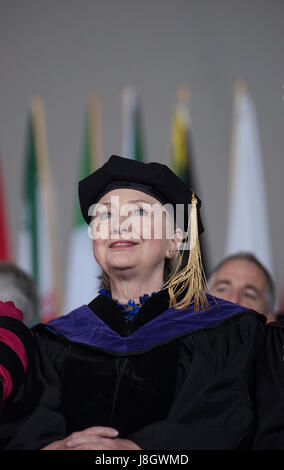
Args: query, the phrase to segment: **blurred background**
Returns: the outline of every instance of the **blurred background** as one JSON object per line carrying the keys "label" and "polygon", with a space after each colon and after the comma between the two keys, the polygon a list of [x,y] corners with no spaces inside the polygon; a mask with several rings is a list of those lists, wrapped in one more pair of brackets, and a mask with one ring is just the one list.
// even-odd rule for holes
{"label": "blurred background", "polygon": [[224,255],[226,241],[230,190],[229,178],[232,141],[235,84],[237,80],[244,80],[255,108],[261,148],[270,240],[272,249],[273,271],[279,293],[282,288],[284,277],[283,221],[284,129],[284,3],[280,0],[197,0],[79,0],[23,0],[0,0],[0,149],[7,210],[13,253],[18,251],[18,230],[26,160],[27,121],[31,100],[34,95],[40,96],[44,105],[50,173],[55,211],[55,227],[62,284],[65,286],[69,260],[70,234],[73,222],[75,184],[78,179],[78,168],[81,155],[87,103],[90,93],[96,93],[100,96],[101,116],[101,148],[104,162],[112,154],[122,155],[123,125],[122,92],[129,85],[139,92],[143,133],[144,160],[168,163],[171,155],[171,137],[174,111],[180,86],[185,85],[190,91],[191,132],[195,174],[197,179],[206,234],[207,266],[214,266]]}

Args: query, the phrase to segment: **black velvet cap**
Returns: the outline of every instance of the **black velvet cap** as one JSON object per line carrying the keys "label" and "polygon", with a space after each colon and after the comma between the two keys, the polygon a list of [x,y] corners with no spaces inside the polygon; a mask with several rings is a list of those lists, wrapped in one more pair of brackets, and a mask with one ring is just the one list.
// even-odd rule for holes
{"label": "black velvet cap", "polygon": [[[118,156],[112,155],[104,165],[94,172],[79,182],[79,198],[82,214],[87,224],[91,222],[91,217],[88,213],[91,206],[99,201],[104,194],[114,189],[125,187],[139,190],[151,195],[163,204],[172,204],[174,208],[178,204],[184,204],[184,227],[187,227],[188,221],[188,204],[191,204],[192,191],[190,187],[186,184],[166,165],[155,162],[149,163],[145,163],[131,159]],[[200,215],[201,202],[196,195],[198,202],[198,219],[199,233],[202,233],[204,230]]]}

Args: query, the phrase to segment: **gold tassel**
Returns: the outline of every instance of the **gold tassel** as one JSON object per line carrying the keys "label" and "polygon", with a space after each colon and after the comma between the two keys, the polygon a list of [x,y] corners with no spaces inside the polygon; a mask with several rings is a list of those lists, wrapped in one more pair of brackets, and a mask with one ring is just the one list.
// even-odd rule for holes
{"label": "gold tassel", "polygon": [[[195,193],[192,190],[191,208],[188,226],[187,235],[190,231],[189,253],[187,265],[179,271],[179,265],[169,280],[167,286],[170,298],[170,307],[174,307],[177,309],[183,309],[187,308],[189,304],[194,303],[194,310],[196,311],[208,309],[210,308],[206,294],[207,284],[206,278],[202,264],[200,246],[198,233],[197,200]],[[177,297],[185,291],[186,292],[181,301],[177,302]]]}

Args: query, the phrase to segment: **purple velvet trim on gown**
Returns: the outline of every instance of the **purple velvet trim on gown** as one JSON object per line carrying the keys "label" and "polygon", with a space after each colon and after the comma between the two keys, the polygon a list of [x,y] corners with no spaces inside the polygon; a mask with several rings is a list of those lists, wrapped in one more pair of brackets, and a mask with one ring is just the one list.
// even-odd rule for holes
{"label": "purple velvet trim on gown", "polygon": [[70,312],[69,314],[61,316],[50,322],[46,325],[70,340],[70,341],[89,345],[103,350],[120,354],[129,354],[141,352],[150,349],[154,346],[164,343],[178,337],[200,329],[209,328],[222,321],[248,310],[247,308],[236,305],[221,299],[214,299],[210,296],[208,296],[211,308],[209,310],[194,312],[193,305],[184,310],[177,310],[173,308],[169,308],[151,321],[144,325],[127,337],[122,337],[114,331],[105,323],[86,305],[84,305]]}

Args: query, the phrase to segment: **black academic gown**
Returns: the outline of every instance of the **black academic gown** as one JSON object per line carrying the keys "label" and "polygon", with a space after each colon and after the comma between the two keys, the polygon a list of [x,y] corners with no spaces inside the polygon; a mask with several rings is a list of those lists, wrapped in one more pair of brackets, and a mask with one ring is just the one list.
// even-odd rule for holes
{"label": "black academic gown", "polygon": [[257,358],[255,372],[255,385],[256,394],[255,399],[257,412],[256,415],[256,429],[254,437],[253,448],[259,450],[284,450],[284,317],[275,322],[267,324],[266,329],[265,343],[258,353]]}
{"label": "black academic gown", "polygon": [[0,442],[5,442],[5,449],[39,449],[74,432],[93,426],[110,426],[119,430],[119,437],[131,439],[143,449],[236,449],[249,447],[255,426],[255,414],[253,373],[256,354],[264,340],[265,318],[257,313],[220,299],[209,298],[211,309],[201,312],[194,312],[192,304],[185,310],[168,309],[169,297],[165,290],[151,296],[143,305],[133,321],[126,321],[120,308],[111,298],[100,295],[87,306],[82,307],[45,325],[38,325],[33,330],[38,356],[38,374],[43,384],[43,392],[39,402],[32,412],[19,422],[11,423],[9,436],[0,428]]}

